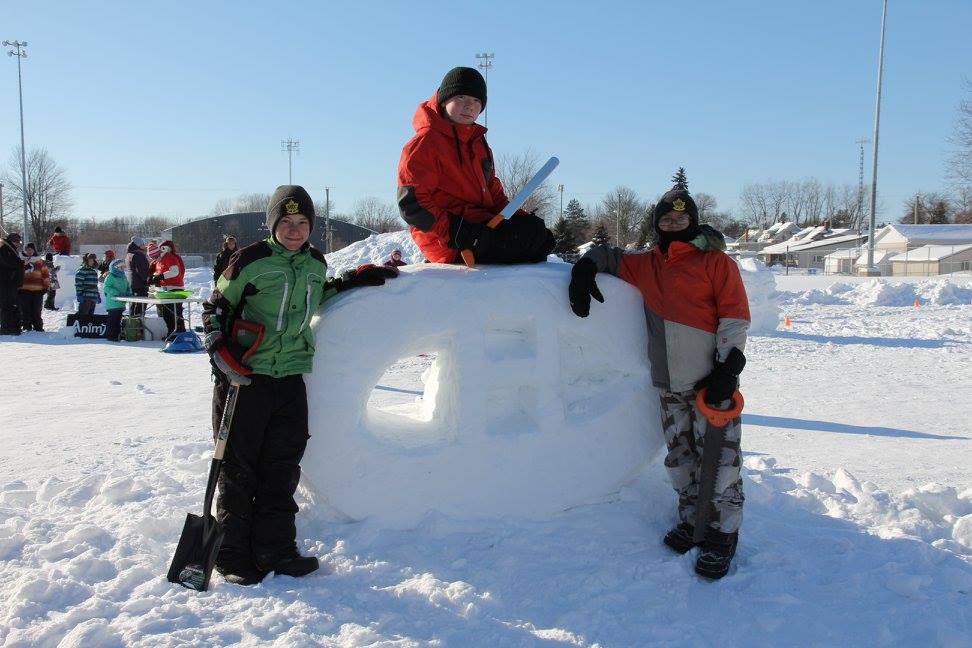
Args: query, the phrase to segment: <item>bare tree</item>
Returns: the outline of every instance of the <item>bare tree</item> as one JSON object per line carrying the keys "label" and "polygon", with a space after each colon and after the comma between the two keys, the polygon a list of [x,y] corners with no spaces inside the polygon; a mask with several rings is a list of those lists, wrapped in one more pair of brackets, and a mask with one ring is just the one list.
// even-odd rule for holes
{"label": "bare tree", "polygon": [[693,199],[698,209],[699,223],[708,222],[709,217],[717,208],[717,202],[715,197],[710,194],[702,192],[700,192],[693,195]]}
{"label": "bare tree", "polygon": [[646,211],[646,206],[638,197],[634,190],[625,186],[618,186],[603,198],[599,207],[599,219],[607,228],[609,234],[615,238],[618,246],[623,247],[636,242],[639,238],[639,228]]}
{"label": "bare tree", "polygon": [[[503,154],[499,156],[498,165],[496,172],[503,186],[507,197],[511,199],[519,192],[540,168],[542,164],[534,152],[529,150],[518,154]],[[538,216],[550,223],[559,210],[554,208],[557,203],[556,192],[548,182],[544,182],[523,204],[522,209],[533,212]]]}
{"label": "bare tree", "polygon": [[218,216],[235,213],[262,212],[266,210],[270,198],[270,194],[260,193],[249,193],[240,195],[235,198],[227,198],[219,200],[210,211],[209,216]]}
{"label": "bare tree", "polygon": [[366,197],[356,202],[352,214],[352,222],[378,233],[397,231],[404,229],[404,225],[399,215],[399,211],[392,205],[374,197]]}
{"label": "bare tree", "polygon": [[[26,240],[38,241],[38,246],[49,237],[58,221],[67,217],[74,204],[71,195],[72,187],[64,171],[53,159],[44,148],[30,150],[26,160],[28,226],[30,231],[23,234]],[[19,212],[22,218],[23,212],[23,202],[21,152],[20,147],[16,147],[10,156],[7,167],[0,178],[6,189],[3,196],[5,213]]]}
{"label": "bare tree", "polygon": [[[968,191],[972,184],[972,99],[966,98],[960,102],[954,130],[948,141],[955,147],[947,162],[946,173],[948,179],[954,184],[956,189]],[[972,94],[972,81],[966,80],[966,90]]]}

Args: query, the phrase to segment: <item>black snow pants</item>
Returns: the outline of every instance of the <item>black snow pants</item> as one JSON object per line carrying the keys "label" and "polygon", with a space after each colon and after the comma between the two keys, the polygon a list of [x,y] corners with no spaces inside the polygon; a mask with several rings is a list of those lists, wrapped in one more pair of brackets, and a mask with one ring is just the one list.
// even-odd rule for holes
{"label": "black snow pants", "polygon": [[[299,465],[309,437],[306,389],[300,374],[279,378],[253,374],[251,384],[240,388],[223,462],[218,480],[217,519],[225,528],[225,537],[216,564],[229,568],[250,561],[270,566],[281,558],[296,552],[296,533],[295,518],[298,508],[294,498],[300,475]],[[229,385],[220,375],[214,388],[212,413],[214,438],[218,430]]]}
{"label": "black snow pants", "polygon": [[0,283],[0,334],[16,335],[20,335],[21,331],[21,318],[19,306],[19,287],[4,283]]}
{"label": "black snow pants", "polygon": [[183,308],[183,304],[175,304],[157,305],[157,311],[163,319],[167,327],[167,337],[175,332],[185,332],[185,324]]}
{"label": "black snow pants", "polygon": [[40,291],[34,291],[22,290],[19,292],[21,321],[23,330],[28,331],[44,331],[42,315],[42,308],[44,292]]}

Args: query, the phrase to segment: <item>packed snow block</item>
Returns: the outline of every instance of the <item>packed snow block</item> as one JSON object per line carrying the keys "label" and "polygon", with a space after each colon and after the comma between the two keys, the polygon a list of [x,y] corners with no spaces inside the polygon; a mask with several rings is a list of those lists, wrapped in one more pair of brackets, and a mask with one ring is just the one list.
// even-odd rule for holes
{"label": "packed snow block", "polygon": [[[663,446],[656,392],[650,381],[645,317],[641,297],[633,287],[607,274],[597,278],[607,303],[595,304],[588,319],[574,316],[566,301],[571,265],[544,263],[535,265],[462,267],[436,264],[412,265],[382,287],[352,290],[328,301],[313,322],[317,350],[313,373],[306,376],[311,436],[302,465],[305,484],[315,496],[352,519],[370,518],[392,527],[412,527],[432,510],[465,519],[508,516],[543,517],[577,506],[604,500],[632,478]],[[380,407],[383,397],[413,398],[412,406]]]}
{"label": "packed snow block", "polygon": [[776,289],[774,273],[767,268],[761,261],[752,257],[736,257],[736,261],[746,289],[750,309],[751,321],[749,333],[754,335],[770,333],[778,329],[780,321],[780,309]]}
{"label": "packed snow block", "polygon": [[53,255],[53,261],[54,265],[59,268],[57,274],[57,279],[60,287],[59,287],[55,296],[55,306],[58,308],[69,308],[73,307],[76,295],[75,290],[75,275],[81,264],[81,260],[80,256],[61,255]]}

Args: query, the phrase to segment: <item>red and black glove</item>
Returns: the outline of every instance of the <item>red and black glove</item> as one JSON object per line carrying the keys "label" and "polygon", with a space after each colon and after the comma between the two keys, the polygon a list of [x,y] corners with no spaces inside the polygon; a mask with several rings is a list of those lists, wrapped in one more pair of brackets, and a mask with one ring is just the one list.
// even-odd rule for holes
{"label": "red and black glove", "polygon": [[253,372],[241,361],[247,349],[234,341],[226,339],[220,331],[214,331],[206,334],[204,344],[213,366],[223,374],[229,382],[248,386],[252,381],[248,376]]}
{"label": "red and black glove", "polygon": [[746,359],[743,353],[737,348],[733,348],[723,362],[716,362],[712,371],[707,377],[695,384],[694,389],[698,391],[704,387],[706,391],[704,401],[707,405],[717,408],[721,407],[725,401],[730,400],[738,387],[738,378],[746,363]]}
{"label": "red and black glove", "polygon": [[379,266],[372,264],[364,264],[354,270],[348,271],[336,282],[336,288],[339,293],[353,288],[365,286],[374,286],[383,285],[386,279],[394,278],[399,276],[399,272],[397,268],[385,266]]}

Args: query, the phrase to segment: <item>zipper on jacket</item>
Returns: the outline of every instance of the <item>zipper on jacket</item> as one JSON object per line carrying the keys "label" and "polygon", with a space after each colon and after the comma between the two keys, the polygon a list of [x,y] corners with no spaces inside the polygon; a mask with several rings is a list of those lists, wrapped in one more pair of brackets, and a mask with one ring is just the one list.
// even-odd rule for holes
{"label": "zipper on jacket", "polygon": [[458,159],[461,167],[464,165],[463,161],[458,133],[458,132],[455,126],[452,126],[452,129],[454,137],[454,141],[456,149]]}
{"label": "zipper on jacket", "polygon": [[276,331],[278,332],[282,330],[283,319],[288,301],[289,289],[289,282],[285,278],[284,286],[284,290],[278,315]]}
{"label": "zipper on jacket", "polygon": [[298,333],[301,333],[304,329],[310,316],[310,302],[312,287],[308,284],[306,288],[305,307],[305,317],[301,325],[298,330]]}

